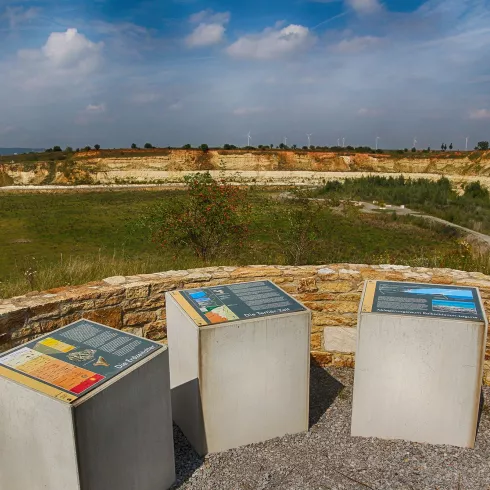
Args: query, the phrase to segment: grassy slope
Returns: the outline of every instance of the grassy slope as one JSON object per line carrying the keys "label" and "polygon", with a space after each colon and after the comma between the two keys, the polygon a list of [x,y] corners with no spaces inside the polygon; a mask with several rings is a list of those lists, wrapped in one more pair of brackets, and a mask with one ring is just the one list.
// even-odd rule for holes
{"label": "grassy slope", "polygon": [[[23,272],[30,267],[37,271],[34,289],[40,289],[84,282],[118,274],[129,274],[203,266],[200,262],[187,252],[174,258],[175,251],[160,249],[141,233],[135,233],[132,224],[140,213],[158,199],[174,199],[185,198],[185,192],[154,192],[133,191],[73,194],[42,194],[0,195],[0,296],[8,296],[25,292],[29,287]],[[416,226],[408,220],[392,221],[390,216],[381,217],[358,215],[342,216],[325,209],[317,216],[321,232],[319,238],[305,260],[310,263],[353,262],[379,262],[380,255],[387,254],[399,262],[411,262],[424,254],[446,253],[455,248],[455,239],[446,235],[443,229],[432,230]],[[249,243],[215,262],[222,264],[287,263],[280,238],[287,232],[285,221],[271,219],[271,213],[281,216],[281,208],[292,204],[275,202],[265,206],[263,193],[254,196],[256,212]]]}

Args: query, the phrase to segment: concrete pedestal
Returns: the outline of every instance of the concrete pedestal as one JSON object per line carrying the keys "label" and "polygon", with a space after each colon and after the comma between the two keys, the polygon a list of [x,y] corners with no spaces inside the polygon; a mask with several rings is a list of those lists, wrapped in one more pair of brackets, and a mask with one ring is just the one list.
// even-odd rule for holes
{"label": "concrete pedestal", "polygon": [[172,393],[172,409],[174,419],[199,454],[222,451],[239,446],[307,430],[309,405],[309,374],[310,312],[269,281],[255,282],[167,293],[167,327],[170,355],[170,373]]}
{"label": "concrete pedestal", "polygon": [[368,281],[365,286],[359,316],[351,434],[355,436],[374,437],[467,447],[473,447],[476,434],[487,329],[487,324],[478,289],[441,285]]}
{"label": "concrete pedestal", "polygon": [[80,321],[0,355],[0,488],[7,490],[109,490],[164,490],[170,487],[175,478],[175,474],[167,347],[85,320]]}

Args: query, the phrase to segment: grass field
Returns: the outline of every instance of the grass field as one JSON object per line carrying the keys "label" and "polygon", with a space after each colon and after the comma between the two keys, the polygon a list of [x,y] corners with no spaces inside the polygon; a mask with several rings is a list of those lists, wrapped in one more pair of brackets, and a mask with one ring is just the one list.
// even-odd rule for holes
{"label": "grass field", "polygon": [[[206,266],[187,251],[165,250],[156,246],[142,230],[135,230],[134,225],[137,219],[147,208],[161,199],[186,199],[185,191],[109,191],[105,192],[58,194],[22,194],[0,195],[0,297],[6,297],[27,292],[31,289],[40,290],[71,284],[77,284],[110,276]],[[423,227],[407,218],[394,220],[391,216],[362,215],[352,210],[341,215],[327,208],[317,213],[318,236],[305,255],[304,263],[325,263],[344,262],[367,263],[393,262],[421,265],[447,265],[459,255],[459,246],[454,232],[443,227]],[[250,197],[255,211],[249,241],[214,262],[221,264],[288,263],[282,240],[286,240],[288,232],[287,223],[281,218],[285,207],[293,204],[272,199],[265,192],[253,191]],[[456,263],[461,268],[475,268],[473,261],[466,264]]]}

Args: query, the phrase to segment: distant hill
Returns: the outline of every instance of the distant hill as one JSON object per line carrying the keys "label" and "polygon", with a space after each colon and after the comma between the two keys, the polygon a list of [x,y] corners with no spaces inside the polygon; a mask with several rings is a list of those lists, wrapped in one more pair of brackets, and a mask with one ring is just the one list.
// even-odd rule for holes
{"label": "distant hill", "polygon": [[25,148],[1,148],[0,146],[0,155],[12,155],[16,153],[18,154],[32,152],[37,152],[42,151],[45,149]]}

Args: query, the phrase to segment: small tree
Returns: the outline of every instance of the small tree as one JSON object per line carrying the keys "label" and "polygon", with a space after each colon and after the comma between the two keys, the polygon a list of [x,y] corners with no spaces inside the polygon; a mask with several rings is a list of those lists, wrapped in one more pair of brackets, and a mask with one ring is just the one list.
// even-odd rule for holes
{"label": "small tree", "polygon": [[60,146],[54,146],[53,148],[53,152],[61,152],[62,150]]}
{"label": "small tree", "polygon": [[65,149],[65,152],[68,153],[73,153],[73,148],[69,146],[68,145]]}
{"label": "small tree", "polygon": [[203,152],[207,152],[209,149],[208,145],[206,144],[202,144],[201,143],[200,148]]}
{"label": "small tree", "polygon": [[489,149],[489,142],[487,141],[481,141],[477,143],[477,147],[476,148],[477,150],[481,150],[485,151]]}
{"label": "small tree", "polygon": [[417,151],[416,148],[417,147],[414,147],[410,150],[414,153]]}
{"label": "small tree", "polygon": [[183,149],[190,149],[193,147],[189,144],[185,144],[183,147]]}
{"label": "small tree", "polygon": [[237,186],[232,185],[223,180],[216,180],[207,172],[184,176],[184,180],[188,187],[188,194],[185,199],[162,200],[155,209],[149,212],[143,219],[141,224],[150,229],[153,239],[163,247],[178,251],[190,248],[196,256],[206,262],[221,256],[231,255],[238,247],[243,246],[243,242],[247,236],[250,210],[246,193]]}
{"label": "small tree", "polygon": [[443,142],[441,145],[441,150],[444,151],[445,150],[445,146]]}
{"label": "small tree", "polygon": [[151,149],[153,148],[152,144],[147,142],[147,143],[144,144],[144,148],[147,149]]}
{"label": "small tree", "polygon": [[137,145],[134,143],[131,144],[131,149],[138,149]]}
{"label": "small tree", "polygon": [[452,150],[453,149],[453,145],[454,144],[450,143],[449,148],[449,150]]}
{"label": "small tree", "polygon": [[101,147],[100,146],[99,144],[95,144],[94,147],[95,150],[99,151]]}
{"label": "small tree", "polygon": [[84,146],[84,151],[87,151],[85,152],[90,151],[91,151],[91,147],[90,146],[86,146],[85,148]]}

